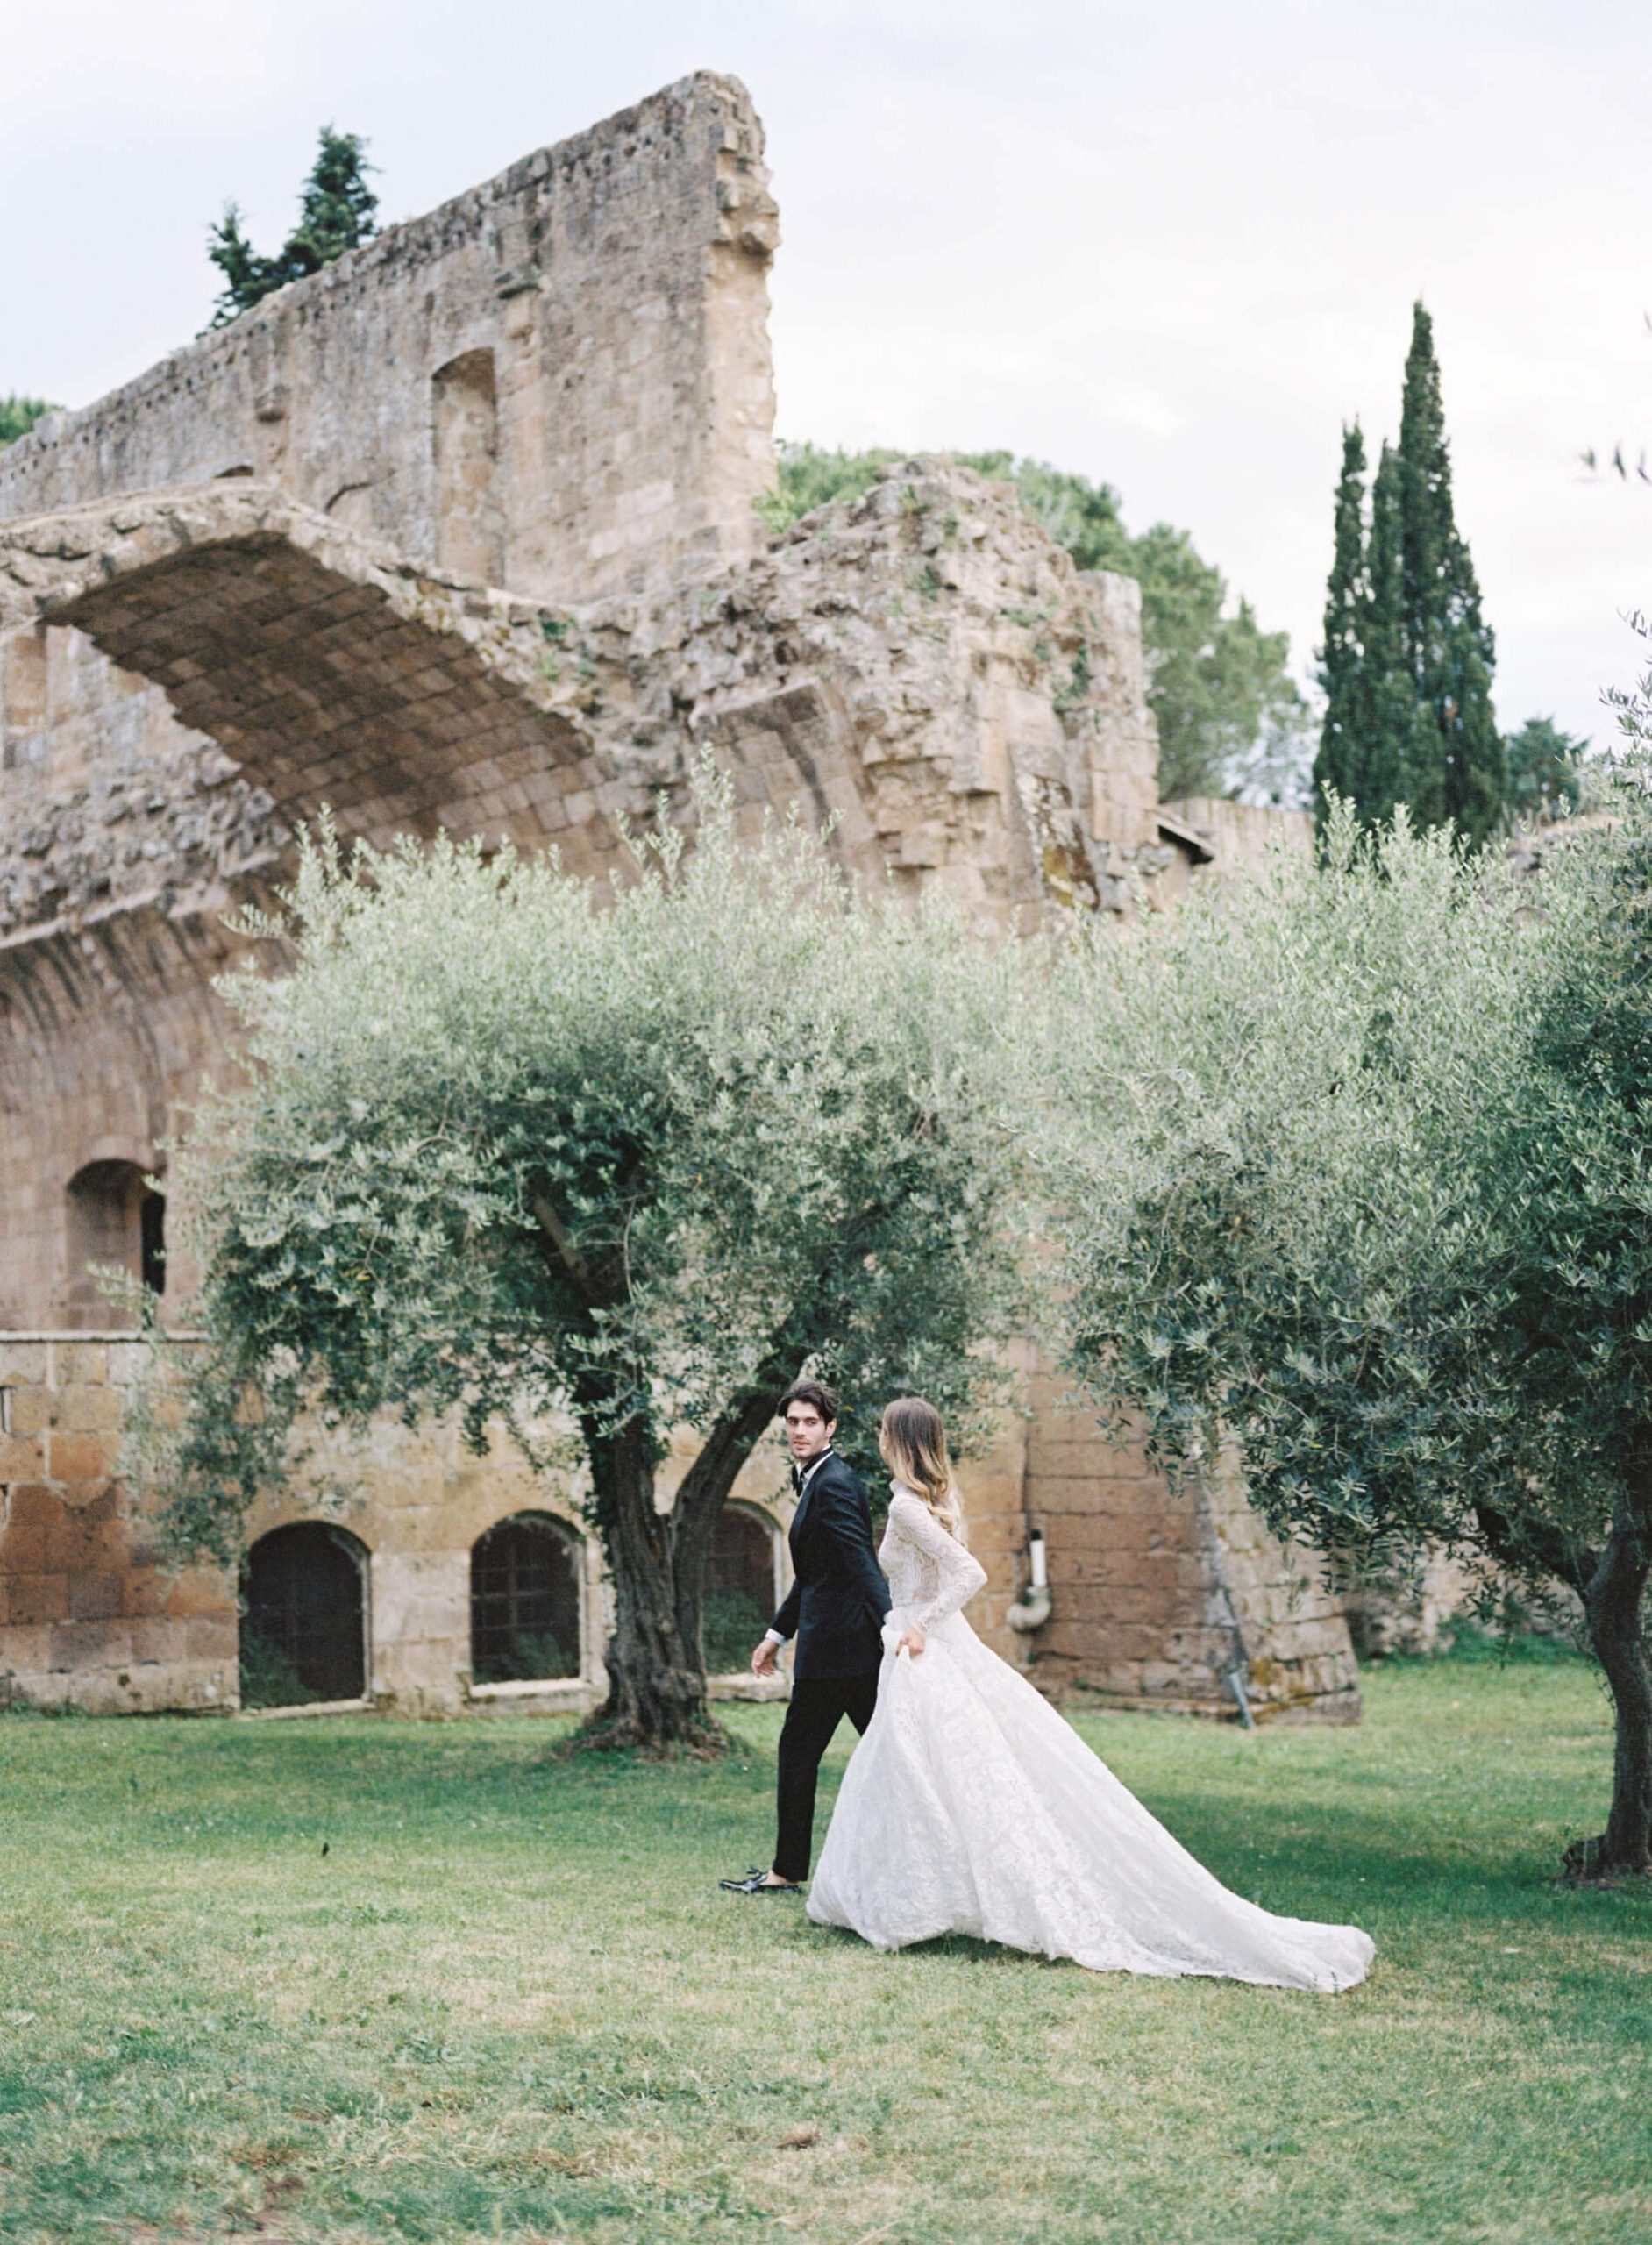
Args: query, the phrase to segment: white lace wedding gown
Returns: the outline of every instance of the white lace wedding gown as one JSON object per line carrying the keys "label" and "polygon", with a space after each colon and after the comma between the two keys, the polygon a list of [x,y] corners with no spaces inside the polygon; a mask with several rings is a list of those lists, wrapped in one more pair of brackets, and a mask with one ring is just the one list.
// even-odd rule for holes
{"label": "white lace wedding gown", "polygon": [[1364,1931],[1274,1916],[1223,1888],[1145,1809],[1033,1686],[980,1643],[958,1609],[984,1586],[985,1572],[913,1492],[896,1484],[879,1556],[893,1594],[885,1647],[908,1624],[922,1629],[927,1650],[916,1657],[886,1650],[874,1718],[850,1761],[807,1904],[812,1920],[851,1929],[879,1949],[889,1949],[958,1932],[1100,1970],[1166,1976],[1200,1974],[1328,1992],[1364,1979],[1375,1950]]}

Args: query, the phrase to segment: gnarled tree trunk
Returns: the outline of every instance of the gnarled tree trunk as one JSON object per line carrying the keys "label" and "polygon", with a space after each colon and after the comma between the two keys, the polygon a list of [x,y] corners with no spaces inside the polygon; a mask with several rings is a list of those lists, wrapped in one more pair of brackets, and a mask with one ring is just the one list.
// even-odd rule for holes
{"label": "gnarled tree trunk", "polygon": [[685,1639],[679,1626],[671,1520],[657,1511],[655,1501],[656,1448],[649,1425],[638,1417],[612,1434],[587,1424],[585,1433],[597,1511],[615,1599],[616,1620],[605,1652],[609,1699],[586,1728],[587,1743],[659,1754],[680,1750],[709,1751],[718,1741],[707,1708],[704,1671],[697,1639]]}
{"label": "gnarled tree trunk", "polygon": [[1652,1561],[1652,1451],[1631,1468],[1609,1534],[1600,1549],[1582,1546],[1556,1528],[1527,1520],[1517,1529],[1503,1514],[1484,1505],[1475,1507],[1481,1532],[1492,1557],[1515,1569],[1536,1565],[1579,1595],[1590,1643],[1611,1691],[1614,1714],[1613,1792],[1605,1831],[1569,1847],[1563,1858],[1567,1875],[1577,1881],[1611,1878],[1652,1870],[1652,1671],[1643,1620],[1644,1593]]}
{"label": "gnarled tree trunk", "polygon": [[1581,1588],[1590,1641],[1611,1690],[1615,1718],[1613,1798],[1605,1832],[1567,1850],[1568,1873],[1577,1878],[1614,1878],[1652,1871],[1652,1676],[1643,1622],[1643,1599],[1652,1554],[1645,1525],[1648,1508],[1643,1504],[1622,1508]]}
{"label": "gnarled tree trunk", "polygon": [[[655,1753],[723,1751],[730,1742],[708,1708],[701,1630],[707,1571],[719,1513],[733,1483],[771,1417],[801,1352],[786,1352],[778,1341],[745,1391],[735,1398],[712,1429],[666,1514],[654,1503],[658,1455],[652,1426],[642,1412],[623,1420],[598,1375],[575,1400],[592,1478],[596,1525],[602,1536],[615,1597],[616,1623],[606,1650],[609,1698],[580,1733],[584,1743]],[[592,1260],[580,1250],[547,1195],[533,1198],[547,1263],[593,1319],[623,1304],[629,1282],[622,1253]]]}
{"label": "gnarled tree trunk", "polygon": [[708,1707],[701,1621],[709,1557],[719,1514],[730,1488],[772,1417],[787,1374],[779,1372],[773,1384],[740,1397],[714,1426],[678,1492],[672,1513],[659,1514],[654,1500],[655,1450],[650,1429],[639,1421],[610,1437],[587,1427],[587,1443],[616,1603],[616,1625],[608,1645],[609,1699],[587,1728],[587,1743],[658,1753],[719,1751],[729,1743]]}

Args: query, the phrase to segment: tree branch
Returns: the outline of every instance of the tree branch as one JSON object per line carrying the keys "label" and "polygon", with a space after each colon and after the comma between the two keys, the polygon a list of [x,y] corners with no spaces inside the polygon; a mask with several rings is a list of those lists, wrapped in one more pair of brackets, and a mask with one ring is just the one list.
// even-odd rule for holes
{"label": "tree branch", "polygon": [[555,1248],[566,1271],[583,1293],[589,1294],[593,1286],[593,1274],[586,1258],[574,1242],[544,1190],[537,1187],[530,1195],[530,1205],[536,1219]]}

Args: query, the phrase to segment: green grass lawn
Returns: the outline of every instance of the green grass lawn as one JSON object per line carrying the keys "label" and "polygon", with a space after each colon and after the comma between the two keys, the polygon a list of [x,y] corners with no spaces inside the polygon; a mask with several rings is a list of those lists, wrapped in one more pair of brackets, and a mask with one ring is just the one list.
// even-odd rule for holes
{"label": "green grass lawn", "polygon": [[1573,1892],[1548,1883],[1566,1840],[1599,1827],[1610,1750],[1605,1702],[1580,1666],[1494,1668],[1455,1661],[1373,1674],[1363,1729],[1259,1733],[1143,1717],[1079,1718],[1084,1735],[1221,1878],[1273,1908],[1366,1925],[1379,1945],[1371,1983],[1338,1999],[1221,1984],[1103,1977],[957,1942],[888,1957],[809,1925],[796,1903],[723,1897],[715,1881],[766,1853],[776,1709],[733,1711],[751,1752],[723,1766],[656,1767],[550,1758],[560,1723],[0,1720],[0,2238],[57,2244],[165,2238],[663,2241],[794,2240],[824,2245],[1117,2240],[1151,2245],[1426,2245],[1652,2239],[1652,1892]]}

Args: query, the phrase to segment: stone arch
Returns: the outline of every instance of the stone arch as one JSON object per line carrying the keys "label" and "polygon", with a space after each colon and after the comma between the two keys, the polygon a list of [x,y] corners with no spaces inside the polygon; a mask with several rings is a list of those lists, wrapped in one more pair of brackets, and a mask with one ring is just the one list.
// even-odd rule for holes
{"label": "stone arch", "polygon": [[537,848],[555,841],[572,870],[607,876],[621,855],[617,814],[647,811],[647,798],[620,781],[552,654],[547,617],[536,606],[486,586],[420,571],[270,486],[240,479],[117,500],[0,525],[0,633],[40,622],[78,626],[113,662],[160,685],[182,723],[217,740],[284,816],[313,817],[325,804],[345,836],[452,833]]}
{"label": "stone arch", "polygon": [[744,1669],[751,1650],[779,1603],[781,1550],[780,1529],[766,1512],[735,1500],[723,1506],[715,1530],[709,1560],[701,1636],[708,1669],[716,1674]]}
{"label": "stone arch", "polygon": [[367,1548],[360,1539],[334,1523],[310,1521],[277,1527],[255,1541],[246,1554],[241,1578],[240,1674],[243,1706],[272,1706],[361,1700],[368,1696]]}
{"label": "stone arch", "polygon": [[565,1522],[549,1514],[527,1510],[499,1521],[482,1534],[472,1547],[470,1567],[471,1665],[474,1683],[490,1684],[551,1680],[580,1676],[583,1664],[583,1539]]}

